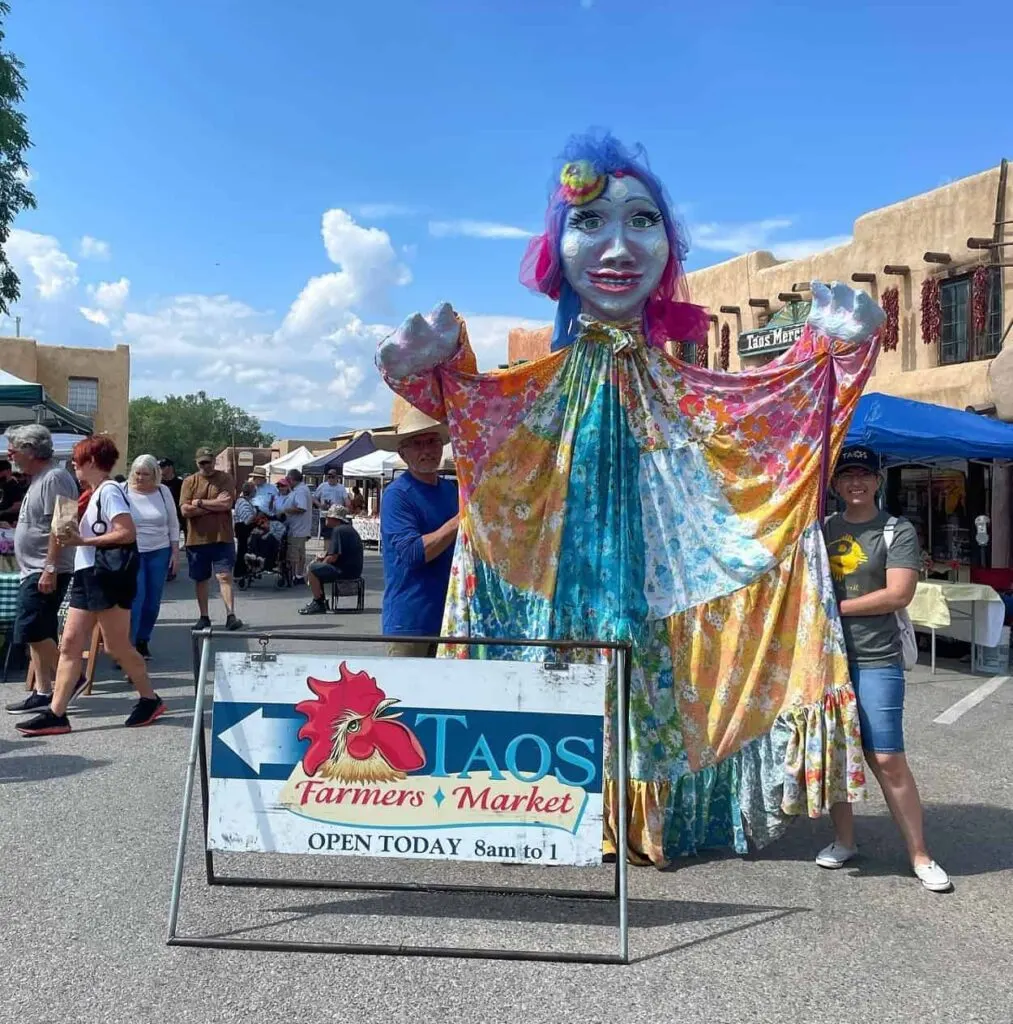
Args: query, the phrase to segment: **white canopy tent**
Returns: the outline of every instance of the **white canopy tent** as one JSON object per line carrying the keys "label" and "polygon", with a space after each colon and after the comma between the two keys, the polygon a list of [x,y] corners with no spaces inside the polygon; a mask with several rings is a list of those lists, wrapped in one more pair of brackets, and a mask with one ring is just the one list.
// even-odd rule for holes
{"label": "white canopy tent", "polygon": [[305,446],[301,446],[295,450],[268,463],[264,467],[270,477],[272,474],[283,475],[293,469],[302,470],[303,466],[314,460],[316,456]]}
{"label": "white canopy tent", "polygon": [[[407,467],[403,460],[395,453],[376,450],[368,454],[345,463],[342,472],[345,479],[376,479],[382,481],[391,477],[395,471],[405,471]],[[441,472],[453,471],[454,465],[451,446],[448,442],[444,449],[440,467]]]}

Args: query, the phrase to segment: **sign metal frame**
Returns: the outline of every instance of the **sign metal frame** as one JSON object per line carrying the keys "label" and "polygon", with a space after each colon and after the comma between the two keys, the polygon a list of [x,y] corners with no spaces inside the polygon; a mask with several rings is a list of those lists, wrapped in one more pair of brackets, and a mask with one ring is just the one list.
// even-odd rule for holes
{"label": "sign metal frame", "polygon": [[[330,632],[310,634],[278,631],[261,632],[244,630],[222,633],[210,628],[192,632],[194,684],[194,712],[170,902],[166,944],[172,946],[278,952],[307,952],[610,964],[629,964],[628,880],[627,861],[628,712],[631,644],[625,642],[435,637],[391,637]],[[617,765],[617,847],[614,886],[612,891],[490,886],[423,882],[373,882],[224,875],[215,870],[214,852],[207,847],[209,816],[209,763],[204,719],[207,685],[216,638],[229,641],[254,640],[260,645],[263,660],[277,657],[269,650],[272,640],[355,645],[400,642],[440,643],[476,647],[537,647],[561,653],[574,650],[595,650],[613,652],[617,683],[616,761]],[[299,889],[376,892],[468,893],[478,895],[518,895],[574,901],[617,902],[618,953],[603,953],[336,942],[303,942],[283,940],[259,940],[208,935],[188,936],[177,933],[194,785],[199,773],[207,885],[270,889]]]}

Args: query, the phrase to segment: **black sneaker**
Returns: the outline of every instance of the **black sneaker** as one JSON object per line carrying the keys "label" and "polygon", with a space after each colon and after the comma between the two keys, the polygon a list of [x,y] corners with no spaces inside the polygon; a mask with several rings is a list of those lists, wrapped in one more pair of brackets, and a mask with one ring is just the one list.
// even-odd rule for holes
{"label": "black sneaker", "polygon": [[41,736],[65,734],[72,732],[70,721],[66,715],[59,716],[54,714],[51,710],[47,709],[34,718],[17,724],[15,729],[24,736]]}
{"label": "black sneaker", "polygon": [[202,630],[210,628],[212,624],[210,618],[207,616],[200,616],[193,628],[195,630]]}
{"label": "black sneaker", "polygon": [[49,707],[52,698],[52,694],[42,694],[35,692],[31,692],[26,698],[21,701],[13,703],[7,705],[5,709],[8,714],[17,715],[32,713],[37,713]]}
{"label": "black sneaker", "polygon": [[229,613],[226,620],[225,627],[227,631],[234,631],[242,629],[244,624],[234,613]]}
{"label": "black sneaker", "polygon": [[299,610],[299,615],[309,615],[326,614],[329,610],[326,601],[323,599],[317,600],[315,599]]}
{"label": "black sneaker", "polygon": [[139,640],[135,645],[138,654],[140,654],[144,660],[151,660],[152,656],[150,651],[148,642]]}
{"label": "black sneaker", "polygon": [[150,725],[159,717],[167,711],[165,704],[157,694],[152,698],[140,698],[124,724],[127,727],[140,727]]}

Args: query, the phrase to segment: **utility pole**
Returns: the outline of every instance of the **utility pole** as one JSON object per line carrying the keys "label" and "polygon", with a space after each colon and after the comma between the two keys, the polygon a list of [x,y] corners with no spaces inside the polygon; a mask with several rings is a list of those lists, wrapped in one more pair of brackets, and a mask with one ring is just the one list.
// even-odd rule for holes
{"label": "utility pole", "polygon": [[15,317],[16,331],[16,337],[20,339],[20,333],[21,319],[20,315]]}

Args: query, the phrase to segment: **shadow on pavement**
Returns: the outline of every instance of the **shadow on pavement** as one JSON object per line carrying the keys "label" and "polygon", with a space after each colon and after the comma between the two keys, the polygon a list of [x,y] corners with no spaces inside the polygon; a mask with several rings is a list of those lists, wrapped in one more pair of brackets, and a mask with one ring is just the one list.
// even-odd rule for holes
{"label": "shadow on pavement", "polygon": [[[220,937],[325,915],[375,917],[407,917],[602,926],[615,926],[618,919],[618,902],[488,893],[465,894],[440,892],[414,893],[371,895],[292,906],[269,908],[270,913],[292,915],[283,922],[274,921],[255,926],[222,933]],[[799,913],[809,909],[761,905],[630,898],[629,903],[630,927],[655,928],[748,915]]]}
{"label": "shadow on pavement", "polygon": [[[112,762],[105,760],[95,760],[75,755],[45,753],[41,754],[16,755],[12,754],[0,758],[0,785],[23,782],[34,782],[71,776],[88,770],[105,767]],[[38,745],[27,740],[25,746]]]}
{"label": "shadow on pavement", "polygon": [[[987,804],[927,803],[925,807],[925,833],[931,855],[954,877],[981,875],[1013,868],[1013,809]],[[903,844],[897,827],[889,815],[856,816],[856,831],[860,854],[849,873],[857,877],[905,874],[909,871]],[[749,858],[759,861],[812,861],[818,849],[833,837],[828,825],[815,844],[810,829],[794,829],[783,840]]]}

